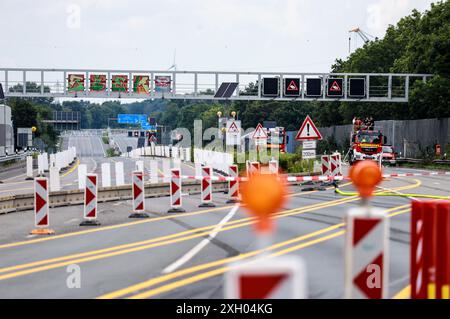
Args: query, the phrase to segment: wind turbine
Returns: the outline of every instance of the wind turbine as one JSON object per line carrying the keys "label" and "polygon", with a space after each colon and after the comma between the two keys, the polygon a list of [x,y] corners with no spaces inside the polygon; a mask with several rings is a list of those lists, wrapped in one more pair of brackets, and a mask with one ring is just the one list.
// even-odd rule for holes
{"label": "wind turbine", "polygon": [[173,60],[173,64],[168,68],[168,70],[172,70],[177,71],[176,58],[176,50],[175,48]]}

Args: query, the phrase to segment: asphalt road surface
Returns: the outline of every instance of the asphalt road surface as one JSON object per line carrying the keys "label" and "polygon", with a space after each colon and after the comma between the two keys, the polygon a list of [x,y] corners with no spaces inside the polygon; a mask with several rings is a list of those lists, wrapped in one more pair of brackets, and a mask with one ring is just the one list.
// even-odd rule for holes
{"label": "asphalt road surface", "polygon": [[[197,208],[200,201],[199,195],[183,196],[183,203],[186,213],[168,214],[169,197],[146,199],[146,210],[151,218],[138,220],[128,218],[132,210],[130,201],[112,202],[99,205],[99,220],[102,226],[88,228],[79,226],[83,212],[82,206],[75,206],[51,209],[51,225],[57,234],[49,237],[36,237],[28,234],[33,227],[33,211],[0,215],[1,230],[0,235],[0,298],[222,298],[224,274],[232,262],[245,261],[257,255],[258,241],[253,231],[253,221],[242,207],[226,204],[227,194],[214,193],[215,208]],[[276,217],[277,230],[272,239],[272,246],[268,254],[301,256],[307,265],[308,298],[343,298],[344,265],[343,256],[344,235],[343,218],[348,209],[359,205],[359,199],[355,197],[345,197],[335,193],[331,188],[324,191],[301,191],[304,186],[293,186],[286,204]],[[393,297],[404,290],[409,281],[409,255],[410,199],[403,197],[374,197],[372,205],[385,209],[390,217],[390,257],[389,296]],[[385,180],[380,186],[402,192],[449,196],[450,178],[446,176],[400,178]],[[70,283],[74,269],[81,274],[80,288],[73,288]],[[410,172],[419,170],[388,168],[386,172]],[[343,183],[342,190],[354,190],[351,185]]]}

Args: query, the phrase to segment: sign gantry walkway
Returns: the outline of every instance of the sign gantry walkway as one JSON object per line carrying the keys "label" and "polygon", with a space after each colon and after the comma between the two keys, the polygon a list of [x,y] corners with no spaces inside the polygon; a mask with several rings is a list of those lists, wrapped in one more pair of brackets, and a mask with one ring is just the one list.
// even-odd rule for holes
{"label": "sign gantry walkway", "polygon": [[290,72],[232,72],[210,71],[109,70],[87,69],[47,69],[25,68],[0,68],[0,80],[6,97],[101,98],[168,99],[223,100],[234,100],[327,101],[407,102],[411,85],[416,81],[426,81],[433,75],[427,74],[367,73],[312,73]]}

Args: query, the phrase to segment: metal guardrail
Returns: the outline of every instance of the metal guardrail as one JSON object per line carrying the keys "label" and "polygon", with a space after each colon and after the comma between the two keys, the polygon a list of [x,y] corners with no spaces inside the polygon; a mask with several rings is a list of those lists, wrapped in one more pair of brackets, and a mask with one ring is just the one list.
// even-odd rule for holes
{"label": "metal guardrail", "polygon": [[[4,214],[18,211],[31,210],[34,208],[34,194],[22,194],[18,195],[13,195],[4,197],[0,197],[0,214]],[[50,207],[55,207],[84,204],[84,190],[73,190],[53,192],[49,194]],[[98,203],[103,202],[132,199],[132,189],[130,184],[127,185],[102,188],[101,186],[98,191]],[[145,184],[145,197],[149,198],[154,197],[170,196],[169,183],[159,183],[157,184]],[[183,183],[183,193],[196,194],[201,192],[201,183],[196,181],[187,181]],[[228,189],[228,182],[212,182],[213,191],[224,191]]]}
{"label": "metal guardrail", "polygon": [[[398,163],[424,163],[427,162],[423,159],[405,158],[397,158],[396,161]],[[450,160],[434,160],[430,163],[437,164],[446,165],[450,165]]]}
{"label": "metal guardrail", "polygon": [[13,160],[23,160],[28,155],[25,153],[21,153],[23,154],[18,154],[6,156],[0,157],[0,163],[1,163]]}

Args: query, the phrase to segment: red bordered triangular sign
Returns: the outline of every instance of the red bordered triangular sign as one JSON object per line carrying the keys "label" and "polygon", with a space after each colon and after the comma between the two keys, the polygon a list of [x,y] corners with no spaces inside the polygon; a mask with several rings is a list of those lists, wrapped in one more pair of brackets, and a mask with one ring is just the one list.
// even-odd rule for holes
{"label": "red bordered triangular sign", "polygon": [[260,124],[262,123],[258,123],[258,124],[254,132],[253,131],[252,139],[266,139],[268,138],[267,134],[263,128],[264,127]]}
{"label": "red bordered triangular sign", "polygon": [[341,91],[341,87],[339,85],[337,81],[334,81],[331,86],[330,89],[330,91],[339,92]]}
{"label": "red bordered triangular sign", "polygon": [[292,80],[288,86],[287,89],[287,91],[297,91],[299,90],[294,80]]}
{"label": "red bordered triangular sign", "polygon": [[295,138],[297,140],[303,141],[306,140],[321,140],[322,136],[315,125],[311,119],[308,115],[302,124]]}
{"label": "red bordered triangular sign", "polygon": [[229,133],[239,133],[239,129],[236,124],[237,123],[233,121],[230,126],[228,130]]}

